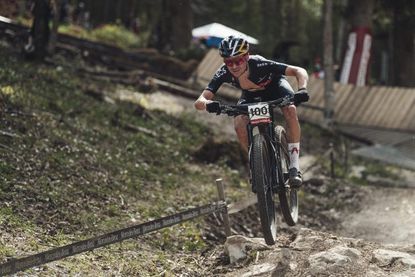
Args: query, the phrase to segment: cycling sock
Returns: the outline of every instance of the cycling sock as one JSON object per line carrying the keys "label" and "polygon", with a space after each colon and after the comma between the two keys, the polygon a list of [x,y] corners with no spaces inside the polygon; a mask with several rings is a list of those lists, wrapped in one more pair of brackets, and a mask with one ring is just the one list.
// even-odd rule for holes
{"label": "cycling sock", "polygon": [[292,168],[295,167],[299,172],[299,158],[300,144],[299,142],[297,143],[288,143],[288,148],[290,160],[290,166],[288,167]]}

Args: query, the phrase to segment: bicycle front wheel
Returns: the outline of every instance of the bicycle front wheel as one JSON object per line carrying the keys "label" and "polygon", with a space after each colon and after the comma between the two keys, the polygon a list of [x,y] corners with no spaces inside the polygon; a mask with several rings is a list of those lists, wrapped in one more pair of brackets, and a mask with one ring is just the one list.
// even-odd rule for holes
{"label": "bicycle front wheel", "polygon": [[252,182],[253,182],[257,192],[258,206],[261,224],[262,229],[265,241],[269,246],[275,244],[277,234],[276,215],[276,210],[274,202],[274,195],[272,191],[272,175],[271,171],[270,148],[269,141],[266,140],[263,134],[259,133],[254,136],[251,153],[252,165]]}
{"label": "bicycle front wheel", "polygon": [[284,186],[288,179],[289,161],[288,147],[287,142],[285,129],[281,126],[277,126],[275,130],[277,142],[277,146],[279,150],[280,156],[280,161],[277,161],[277,165],[279,173],[280,173],[278,177],[279,187],[278,194],[280,202],[280,207],[285,221],[288,225],[293,226],[297,223],[298,219],[298,204],[297,189]]}

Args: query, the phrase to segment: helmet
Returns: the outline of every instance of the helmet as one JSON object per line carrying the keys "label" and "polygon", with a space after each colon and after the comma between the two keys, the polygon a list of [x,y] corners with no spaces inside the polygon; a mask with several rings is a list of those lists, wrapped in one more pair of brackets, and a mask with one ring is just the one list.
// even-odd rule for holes
{"label": "helmet", "polygon": [[246,54],[249,50],[249,45],[247,41],[244,38],[235,36],[228,36],[222,40],[219,46],[219,52],[221,56],[225,58],[238,56],[241,55]]}

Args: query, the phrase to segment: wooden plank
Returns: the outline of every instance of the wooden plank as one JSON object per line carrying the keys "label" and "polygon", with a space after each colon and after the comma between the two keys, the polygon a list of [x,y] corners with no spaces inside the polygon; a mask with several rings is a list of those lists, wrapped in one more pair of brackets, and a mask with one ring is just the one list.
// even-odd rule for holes
{"label": "wooden plank", "polygon": [[382,104],[379,108],[379,111],[377,117],[373,120],[372,124],[373,126],[377,126],[383,128],[385,128],[386,124],[385,124],[391,116],[391,113],[393,109],[393,104],[396,99],[395,95],[396,95],[397,88],[395,87],[390,87],[388,91],[387,90],[387,95]]}
{"label": "wooden plank", "polygon": [[377,114],[379,108],[382,104],[384,100],[384,99],[387,95],[388,87],[380,87],[380,89],[378,90],[373,90],[373,94],[371,97],[370,101],[367,106],[367,108],[363,113],[359,121],[359,125],[368,126],[372,126],[373,117],[374,118],[375,118]]}
{"label": "wooden plank", "polygon": [[389,98],[389,103],[384,103],[384,105],[389,107],[388,111],[379,123],[382,126],[388,128],[399,128],[403,118],[402,117],[403,113],[402,104],[403,104],[408,100],[409,96],[404,89],[403,89],[396,87],[392,90],[391,94],[391,98]]}
{"label": "wooden plank", "polygon": [[318,124],[322,124],[324,120],[324,109],[325,105],[324,92],[324,81],[316,78],[310,78],[311,81],[312,79],[310,90],[309,88],[310,94],[310,100],[309,104],[322,109],[322,112],[321,110],[309,109],[306,110],[306,116],[310,121],[311,122]]}
{"label": "wooden plank", "polygon": [[372,87],[368,87],[366,91],[365,91],[360,95],[361,97],[360,99],[358,98],[355,99],[355,103],[353,105],[357,106],[356,107],[355,111],[350,111],[348,115],[348,119],[346,121],[347,123],[352,124],[360,124],[362,115],[365,112],[372,101],[372,98],[376,90]]}
{"label": "wooden plank", "polygon": [[342,92],[345,94],[340,98],[339,103],[338,102],[339,107],[336,111],[335,109],[336,115],[336,117],[338,122],[347,123],[346,117],[349,115],[350,107],[350,105],[355,105],[354,103],[354,99],[358,94],[363,93],[355,86],[351,86],[353,87],[349,90]]}
{"label": "wooden plank", "polygon": [[[324,106],[324,92],[323,83],[321,80],[317,80],[313,78],[312,77],[310,84],[308,88],[310,95],[310,99],[309,104],[314,106],[323,108]],[[302,119],[306,119],[316,124],[321,123],[322,118],[323,120],[322,112],[317,110],[309,109],[303,109],[300,116]]]}
{"label": "wooden plank", "polygon": [[348,122],[348,118],[350,115],[351,110],[356,108],[356,98],[365,93],[361,88],[355,86],[354,89],[350,90],[348,96],[342,98],[342,102],[340,103],[340,107],[338,111],[336,111],[337,121],[341,123],[346,123]]}
{"label": "wooden plank", "polygon": [[[407,131],[415,132],[415,108],[411,108],[413,109],[410,109],[405,119],[401,124],[403,130],[409,130]],[[413,99],[411,103],[411,106],[414,107],[415,103],[415,99]]]}
{"label": "wooden plank", "polygon": [[335,100],[334,115],[334,119],[336,122],[340,122],[344,121],[342,118],[341,113],[342,115],[342,109],[345,108],[343,104],[350,96],[353,92],[355,86],[351,85],[346,85],[338,83],[335,83]]}
{"label": "wooden plank", "polygon": [[351,123],[351,120],[361,107],[360,103],[361,103],[363,98],[367,97],[370,92],[371,91],[367,89],[369,88],[361,87],[355,87],[355,89],[351,91],[351,94],[346,98],[344,100],[342,104],[342,113],[340,114],[339,115],[343,123]]}
{"label": "wooden plank", "polygon": [[378,87],[372,87],[368,92],[367,96],[364,101],[360,103],[360,104],[362,108],[361,112],[357,115],[354,116],[354,119],[352,123],[360,125],[365,126],[371,125],[368,120],[368,118],[372,116],[375,112],[376,108],[376,99],[378,99],[380,95],[383,95],[381,89],[380,91]]}
{"label": "wooden plank", "polygon": [[362,118],[363,119],[368,117],[370,113],[372,108],[371,107],[373,104],[374,99],[375,99],[378,94],[379,90],[377,89],[372,89],[368,91],[368,93],[367,97],[363,103],[360,103],[360,104],[364,109],[358,114],[354,115],[352,124],[359,125],[364,125],[366,124],[362,122]]}
{"label": "wooden plank", "polygon": [[342,106],[342,104],[349,95],[354,88],[354,86],[352,85],[346,85],[338,83],[335,83],[334,89],[335,91],[335,108],[334,106],[335,111],[339,111]]}
{"label": "wooden plank", "polygon": [[388,115],[389,109],[389,104],[392,94],[391,94],[393,91],[393,87],[388,87],[386,88],[388,89],[379,91],[379,93],[376,97],[376,99],[378,103],[377,105],[373,105],[374,111],[370,114],[368,115],[367,120],[364,124],[371,126],[382,127],[384,127],[380,125],[376,125],[381,121],[383,117]]}
{"label": "wooden plank", "polygon": [[220,57],[215,50],[211,49],[205,56],[200,65],[199,65],[197,70],[198,78],[201,78],[205,80],[207,79],[210,80],[213,75],[218,68],[221,60]]}
{"label": "wooden plank", "polygon": [[324,108],[324,82],[321,80],[314,79],[311,83],[311,88],[309,88],[310,98],[310,104],[323,108]]}
{"label": "wooden plank", "polygon": [[414,131],[415,129],[415,118],[414,116],[410,117],[409,115],[414,111],[415,99],[415,89],[411,88],[412,89],[405,88],[404,89],[400,89],[406,94],[405,99],[405,101],[403,101],[398,109],[401,111],[401,114],[398,120],[399,120],[400,125],[403,130],[407,129]]}

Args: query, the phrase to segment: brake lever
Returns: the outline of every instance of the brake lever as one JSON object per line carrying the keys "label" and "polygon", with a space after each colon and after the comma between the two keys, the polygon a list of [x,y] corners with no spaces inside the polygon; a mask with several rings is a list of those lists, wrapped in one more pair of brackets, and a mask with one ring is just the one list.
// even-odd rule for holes
{"label": "brake lever", "polygon": [[284,97],[282,101],[278,106],[285,107],[283,106],[287,106],[293,103],[294,102],[294,98],[289,96],[285,96],[287,97]]}

